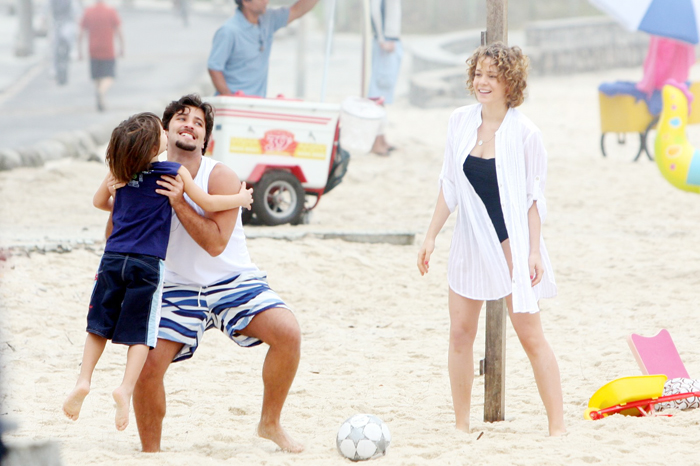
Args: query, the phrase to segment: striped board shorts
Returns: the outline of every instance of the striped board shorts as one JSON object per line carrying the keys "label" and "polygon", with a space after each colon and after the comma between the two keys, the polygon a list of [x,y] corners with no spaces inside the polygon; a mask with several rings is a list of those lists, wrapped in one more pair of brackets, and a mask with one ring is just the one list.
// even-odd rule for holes
{"label": "striped board shorts", "polygon": [[252,347],[263,343],[258,339],[243,335],[238,332],[248,326],[255,315],[273,308],[283,308],[292,311],[268,285],[266,273],[259,271],[244,273],[209,286],[180,285],[165,282],[163,289],[161,316],[158,338],[180,343],[184,345],[172,361],[175,362],[191,358],[196,350],[205,331],[211,328],[217,328],[242,347]]}

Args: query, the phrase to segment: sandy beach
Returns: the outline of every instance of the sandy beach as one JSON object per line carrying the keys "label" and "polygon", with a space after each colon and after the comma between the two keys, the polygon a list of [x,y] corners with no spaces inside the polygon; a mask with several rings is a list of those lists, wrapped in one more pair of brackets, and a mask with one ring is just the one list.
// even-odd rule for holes
{"label": "sandy beach", "polygon": [[[416,232],[415,245],[365,244],[309,237],[298,240],[248,239],[253,262],[268,273],[270,284],[294,309],[303,333],[301,365],[282,416],[287,430],[306,445],[306,451],[294,456],[255,436],[262,395],[261,368],[266,346],[244,350],[210,330],[193,360],[173,365],[166,378],[168,405],[161,454],[142,454],[134,418],[125,432],[116,432],[111,391],[120,383],[126,348],[108,344],[78,421],[70,422],[61,412],[62,401],[76,380],[85,334],[85,318],[93,277],[100,258],[105,215],[91,206],[92,195],[107,170],[101,163],[61,160],[39,168],[0,172],[0,247],[14,247],[8,260],[0,260],[2,419],[17,422],[18,428],[4,437],[10,445],[47,440],[59,442],[64,465],[209,465],[232,464],[305,465],[347,464],[336,451],[335,436],[341,421],[358,412],[374,413],[388,424],[394,437],[387,456],[376,461],[380,465],[542,464],[698,464],[700,411],[677,412],[673,417],[637,418],[614,416],[597,422],[582,419],[589,398],[600,386],[619,377],[641,374],[624,338],[632,332],[651,335],[668,328],[691,376],[700,377],[700,351],[697,342],[700,278],[700,197],[677,190],[662,178],[655,164],[644,159],[632,164],[633,151],[601,157],[597,88],[601,82],[619,79],[639,80],[642,70],[633,69],[560,77],[532,78],[523,111],[541,128],[549,154],[548,217],[543,229],[559,288],[559,297],[541,302],[543,326],[561,367],[568,436],[548,439],[546,418],[529,363],[509,323],[507,336],[506,421],[492,424],[483,422],[483,376],[475,379],[470,434],[455,431],[447,368],[448,329],[446,265],[454,217],[439,236],[430,274],[422,278],[415,267],[417,251],[433,212],[450,108],[421,109],[410,106],[404,96],[390,110],[389,139],[400,148],[389,157],[355,154],[344,182],[320,202],[309,225],[275,227],[274,232],[327,231]],[[26,252],[32,245],[71,245],[71,252]],[[484,356],[483,315],[475,350],[477,359]],[[700,147],[700,131],[691,127],[690,140]],[[272,229],[246,226],[248,234]]]}

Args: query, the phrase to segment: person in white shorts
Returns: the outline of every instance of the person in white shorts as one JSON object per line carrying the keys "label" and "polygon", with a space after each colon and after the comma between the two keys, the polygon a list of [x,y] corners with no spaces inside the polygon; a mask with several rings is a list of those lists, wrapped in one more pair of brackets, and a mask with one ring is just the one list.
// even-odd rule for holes
{"label": "person in white shorts", "polygon": [[[133,394],[133,404],[143,452],[159,452],[166,406],[166,400],[163,378],[171,363],[190,358],[198,346],[205,330],[216,327],[241,346],[254,346],[264,342],[270,346],[262,370],[264,386],[262,412],[257,431],[259,436],[274,441],[283,451],[302,452],[303,446],[287,434],[280,424],[280,414],[299,365],[301,333],[295,316],[274,291],[268,287],[265,274],[251,262],[246,245],[239,209],[214,213],[204,212],[183,195],[183,181],[178,177],[162,177],[159,193],[168,197],[174,213],[166,258],[161,322],[156,346],[149,354]],[[214,113],[213,108],[195,95],[188,95],[168,105],[163,116],[163,125],[168,134],[168,160],[180,163],[188,169],[197,185],[211,194],[238,194],[241,183],[236,174],[225,165],[203,155],[211,135]]]}

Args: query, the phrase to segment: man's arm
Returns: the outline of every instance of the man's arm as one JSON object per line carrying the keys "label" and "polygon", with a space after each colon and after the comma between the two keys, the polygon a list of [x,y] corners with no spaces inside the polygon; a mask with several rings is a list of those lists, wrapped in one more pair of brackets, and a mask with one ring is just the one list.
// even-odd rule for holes
{"label": "man's arm", "polygon": [[232,93],[229,89],[222,71],[218,71],[210,69],[208,69],[213,84],[217,92],[221,95],[232,95]]}
{"label": "man's arm", "polygon": [[[163,189],[155,190],[160,194],[166,195],[169,199],[172,207],[185,229],[195,242],[213,257],[220,255],[225,250],[236,223],[239,209],[235,209],[214,213],[206,212],[204,216],[200,216],[183,198],[184,184],[181,177],[174,178],[164,176],[157,182]],[[236,174],[229,168],[223,164],[217,164],[210,175],[208,190],[209,194],[236,194],[240,191],[241,183]]]}
{"label": "man's arm", "polygon": [[312,9],[317,4],[318,0],[299,0],[289,8],[290,10],[287,24],[301,17]]}

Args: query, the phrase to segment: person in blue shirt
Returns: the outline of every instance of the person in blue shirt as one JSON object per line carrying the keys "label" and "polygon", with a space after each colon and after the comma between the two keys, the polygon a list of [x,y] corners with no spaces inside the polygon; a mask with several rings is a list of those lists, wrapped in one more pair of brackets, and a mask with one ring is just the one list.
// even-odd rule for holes
{"label": "person in blue shirt", "polygon": [[218,29],[213,38],[213,43],[208,62],[208,70],[218,95],[232,95],[239,91],[246,95],[266,97],[270,53],[274,32],[310,11],[319,0],[299,0],[290,7],[267,8],[269,0],[235,0],[238,8],[232,17]]}
{"label": "person in blue shirt", "polygon": [[114,129],[108,146],[106,158],[110,171],[95,194],[93,202],[96,207],[111,212],[113,228],[108,240],[96,275],[87,318],[87,335],[79,377],[75,387],[64,401],[63,412],[70,420],[77,420],[84,399],[90,391],[92,374],[108,340],[129,346],[123,383],[112,393],[117,407],[115,420],[116,428],[121,431],[127,427],[132,394],[150,349],[155,348],[159,326],[163,280],[163,265],[169,241],[172,213],[169,199],[158,183],[162,176],[178,177],[184,184],[185,191],[192,200],[208,212],[224,211],[244,206],[249,208],[252,201],[252,189],[246,189],[244,182],[238,194],[226,195],[209,195],[195,184],[188,170],[178,163],[169,161],[159,162],[158,157],[167,147],[168,137],[159,118],[151,113],[141,113],[128,118]]}

